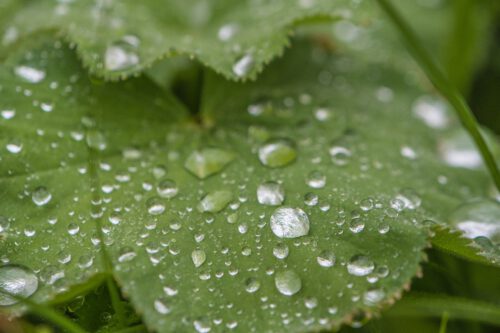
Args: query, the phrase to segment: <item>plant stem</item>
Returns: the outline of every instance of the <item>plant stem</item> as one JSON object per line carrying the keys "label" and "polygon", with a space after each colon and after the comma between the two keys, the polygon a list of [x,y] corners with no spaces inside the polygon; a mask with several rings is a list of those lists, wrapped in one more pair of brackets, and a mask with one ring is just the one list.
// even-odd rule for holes
{"label": "plant stem", "polygon": [[449,317],[449,316],[448,312],[444,312],[441,319],[440,328],[439,333],[446,333],[447,329],[447,325]]}
{"label": "plant stem", "polygon": [[496,162],[483,137],[479,130],[477,121],[462,95],[450,82],[441,69],[437,66],[412,29],[389,0],[377,0],[380,6],[400,32],[407,47],[410,53],[419,64],[437,90],[448,100],[455,110],[462,124],[472,138],[480,152],[484,162],[497,188],[500,192],[500,174]]}
{"label": "plant stem", "polygon": [[48,306],[38,304],[27,299],[10,293],[0,288],[0,293],[6,294],[10,297],[15,299],[21,303],[27,306],[30,312],[47,321],[67,332],[72,333],[87,333],[85,330],[60,313]]}
{"label": "plant stem", "polygon": [[420,317],[424,316],[439,317],[443,316],[444,311],[448,313],[450,318],[476,321],[493,325],[500,326],[500,306],[491,303],[465,298],[437,294],[423,293],[410,293],[402,299],[392,308],[387,313],[388,316],[403,316]]}

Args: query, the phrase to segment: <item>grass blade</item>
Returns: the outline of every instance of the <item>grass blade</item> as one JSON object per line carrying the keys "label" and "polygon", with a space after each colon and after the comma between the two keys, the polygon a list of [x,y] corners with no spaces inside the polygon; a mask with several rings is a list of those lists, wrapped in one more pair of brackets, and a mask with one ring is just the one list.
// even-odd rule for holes
{"label": "grass blade", "polygon": [[500,190],[500,174],[496,162],[483,137],[479,130],[478,123],[464,98],[456,88],[451,84],[446,76],[441,69],[437,66],[412,29],[389,0],[377,0],[380,6],[400,32],[407,47],[410,53],[419,64],[437,90],[445,97],[454,108],[463,126],[468,132],[478,148],[495,184],[497,189]]}

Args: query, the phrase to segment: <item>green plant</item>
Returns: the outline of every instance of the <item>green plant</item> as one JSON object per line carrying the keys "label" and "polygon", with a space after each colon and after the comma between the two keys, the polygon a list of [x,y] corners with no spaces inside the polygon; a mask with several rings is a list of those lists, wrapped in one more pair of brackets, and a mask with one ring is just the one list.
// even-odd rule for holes
{"label": "green plant", "polygon": [[[6,1],[0,2],[0,23],[3,33],[0,73],[0,199],[0,304],[5,317],[19,318],[4,324],[9,331],[19,325],[26,331],[60,330],[70,332],[210,332],[301,332],[325,330],[398,331],[489,332],[499,326],[500,207],[497,200],[500,180],[495,159],[500,155],[497,136],[485,128],[481,130],[464,98],[486,52],[498,5],[493,1],[437,2],[429,9],[416,1],[398,5],[397,10],[388,0],[370,1],[163,1]],[[431,46],[446,38],[445,65],[441,69],[439,47],[429,53],[409,26],[415,25]],[[398,30],[423,72],[415,65],[397,39]],[[471,25],[464,40],[460,23],[464,16]],[[455,55],[463,42],[463,57]]]}

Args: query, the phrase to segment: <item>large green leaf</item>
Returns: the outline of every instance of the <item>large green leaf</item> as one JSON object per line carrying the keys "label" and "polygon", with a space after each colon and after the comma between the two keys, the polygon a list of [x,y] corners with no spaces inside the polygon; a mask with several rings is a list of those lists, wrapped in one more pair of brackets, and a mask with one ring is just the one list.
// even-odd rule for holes
{"label": "large green leaf", "polygon": [[274,1],[248,0],[244,1],[216,0],[160,1],[156,0],[140,1],[44,1],[7,1],[5,6],[11,13],[1,24],[9,34],[3,43],[5,48],[26,34],[46,29],[55,29],[62,32],[71,42],[75,43],[83,62],[94,73],[107,78],[119,78],[141,71],[160,58],[177,54],[183,54],[194,57],[229,78],[254,78],[271,59],[282,53],[294,24],[315,20],[351,17],[353,12],[360,16],[359,2],[348,0],[325,1],[321,0]]}
{"label": "large green leaf", "polygon": [[420,87],[389,66],[359,62],[355,55],[340,57],[309,43],[298,43],[284,59],[272,65],[256,83],[231,83],[211,72],[206,73],[199,117],[193,120],[177,101],[142,77],[119,83],[104,83],[89,79],[72,52],[63,43],[47,40],[34,49],[20,50],[0,68],[0,85],[1,207],[3,238],[0,244],[4,271],[22,264],[25,276],[35,274],[40,282],[34,299],[43,301],[103,270],[99,254],[100,237],[94,228],[100,226],[114,265],[115,276],[149,328],[162,332],[197,331],[296,332],[332,327],[343,322],[359,322],[361,313],[371,313],[394,300],[418,272],[429,235],[423,220],[430,218],[442,220],[466,198],[486,196],[488,179],[483,171],[451,167],[441,161],[437,148],[441,133],[417,119],[410,106],[423,95]]}

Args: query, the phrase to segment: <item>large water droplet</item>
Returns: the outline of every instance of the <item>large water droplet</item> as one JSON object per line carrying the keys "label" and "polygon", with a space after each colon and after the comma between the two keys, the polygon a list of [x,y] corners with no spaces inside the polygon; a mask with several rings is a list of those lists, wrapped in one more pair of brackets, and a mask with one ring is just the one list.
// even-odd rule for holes
{"label": "large water droplet", "polygon": [[[4,290],[10,294],[25,298],[30,296],[35,293],[38,287],[38,279],[34,273],[26,267],[14,265],[0,266],[0,290]],[[0,306],[5,306],[12,305],[18,302],[15,298],[9,296],[3,293],[0,293]]]}
{"label": "large water droplet", "polygon": [[451,223],[455,225],[459,229],[463,231],[465,236],[472,239],[479,237],[485,237],[494,242],[500,243],[500,203],[490,200],[482,200],[464,204],[457,209],[451,214],[450,219]]}
{"label": "large water droplet", "polygon": [[275,140],[268,142],[260,147],[259,146],[258,154],[260,162],[264,165],[273,168],[286,166],[295,160],[297,156],[297,152],[292,142],[288,140],[280,139],[282,140]]}
{"label": "large water droplet", "polygon": [[52,197],[51,193],[47,190],[47,188],[43,186],[39,186],[33,191],[32,196],[32,201],[38,206],[43,206],[50,202],[52,198]]}
{"label": "large water droplet", "polygon": [[229,203],[233,198],[232,192],[225,190],[219,190],[221,191],[216,191],[208,193],[200,202],[197,207],[200,212],[207,212],[216,213],[224,209]]}
{"label": "large water droplet", "polygon": [[373,262],[369,257],[362,255],[354,255],[350,260],[347,266],[348,272],[353,275],[358,276],[365,276],[373,272],[375,266]]}
{"label": "large water droplet", "polygon": [[275,274],[275,285],[280,293],[287,296],[291,296],[299,292],[302,286],[302,282],[299,276],[293,271],[289,270],[281,271]]}
{"label": "large water droplet", "polygon": [[229,163],[234,159],[234,155],[228,151],[216,148],[207,148],[191,153],[184,164],[185,168],[199,178],[203,179],[220,171]]}
{"label": "large water droplet", "polygon": [[257,198],[259,203],[264,205],[277,206],[282,204],[285,198],[285,192],[283,187],[281,184],[274,182],[266,182],[261,184],[260,184],[257,190]]}
{"label": "large water droplet", "polygon": [[45,71],[41,70],[28,66],[19,66],[15,67],[14,71],[17,76],[30,83],[38,83],[42,81],[45,77],[46,75]]}
{"label": "large water droplet", "polygon": [[294,238],[304,236],[308,234],[310,226],[309,223],[309,219],[307,215],[303,210],[299,208],[282,207],[275,210],[272,215],[270,221],[271,229],[275,235],[281,238]]}
{"label": "large water droplet", "polygon": [[139,57],[137,51],[140,41],[136,36],[131,35],[127,35],[118,41],[113,43],[107,47],[105,52],[104,59],[104,63],[105,69],[112,71],[116,71],[125,70],[135,66],[139,63]]}
{"label": "large water droplet", "polygon": [[285,259],[289,254],[289,249],[287,245],[283,243],[278,243],[273,249],[273,255],[278,259]]}

